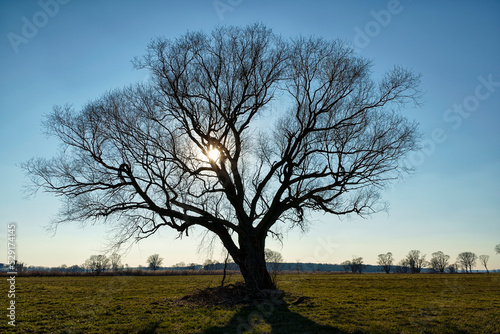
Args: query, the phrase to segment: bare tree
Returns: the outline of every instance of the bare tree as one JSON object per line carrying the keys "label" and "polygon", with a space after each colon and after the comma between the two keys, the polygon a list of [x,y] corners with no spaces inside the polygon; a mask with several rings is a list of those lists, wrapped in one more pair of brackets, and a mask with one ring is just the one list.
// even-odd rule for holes
{"label": "bare tree", "polygon": [[180,262],[175,264],[173,267],[178,268],[184,268],[186,267],[186,263],[182,261]]}
{"label": "bare tree", "polygon": [[450,256],[449,255],[445,255],[442,251],[438,251],[438,252],[433,253],[430,262],[431,267],[435,272],[439,272],[443,273],[448,266],[449,264],[449,260]]}
{"label": "bare tree", "polygon": [[117,253],[112,253],[109,259],[111,263],[111,267],[112,271],[118,271],[122,269],[123,267],[122,263],[121,262],[121,255]]}
{"label": "bare tree", "polygon": [[75,272],[80,272],[84,271],[84,268],[79,267],[81,266],[75,265],[73,265],[67,268],[68,272],[77,273]]}
{"label": "bare tree", "polygon": [[500,254],[500,243],[496,245],[494,249],[496,253],[496,254]]}
{"label": "bare tree", "polygon": [[408,260],[409,259],[405,258],[401,260],[400,261],[397,265],[395,269],[396,272],[401,273],[408,273],[410,269]]}
{"label": "bare tree", "polygon": [[383,267],[384,271],[388,274],[389,274],[394,260],[391,252],[389,252],[385,254],[379,254],[378,257],[377,263],[381,266]]}
{"label": "bare tree", "polygon": [[[174,40],[159,38],[152,41],[145,56],[134,61],[136,68],[151,70],[150,82],[110,92],[77,110],[68,105],[56,107],[44,120],[45,131],[62,141],[62,153],[54,159],[35,158],[23,164],[35,187],[62,197],[66,202],[54,224],[69,221],[85,222],[102,219],[116,227],[118,244],[148,237],[163,227],[169,227],[187,236],[196,226],[216,235],[240,269],[249,290],[275,288],[265,264],[265,240],[270,234],[281,239],[281,232],[286,226],[306,228],[308,212],[315,211],[338,215],[356,214],[363,216],[385,209],[379,191],[410,169],[402,158],[419,147],[419,135],[416,124],[407,120],[399,111],[409,102],[418,103],[419,76],[406,69],[395,67],[378,80],[372,79],[371,62],[360,56],[343,41],[329,41],[315,37],[285,40],[260,24],[245,27],[219,27],[210,34],[192,32]],[[272,107],[274,119],[264,126],[260,121]]]}
{"label": "bare tree", "polygon": [[479,260],[483,266],[484,266],[487,271],[488,275],[489,273],[489,271],[487,267],[487,263],[489,260],[489,255],[480,255],[479,258]]}
{"label": "bare tree", "polygon": [[456,263],[452,263],[454,264],[450,264],[447,269],[450,274],[453,274],[458,272],[458,264]]}
{"label": "bare tree", "polygon": [[85,268],[98,275],[103,272],[109,268],[109,258],[108,258],[104,255],[93,255],[88,259],[86,260],[84,264]]}
{"label": "bare tree", "polygon": [[342,265],[344,269],[344,270],[346,273],[350,271],[351,269],[351,261],[349,260],[345,260],[347,261],[343,261],[340,265]]}
{"label": "bare tree", "polygon": [[457,259],[457,263],[467,272],[471,273],[472,271],[472,266],[473,268],[476,264],[477,260],[477,255],[471,252],[463,252],[458,255]]}
{"label": "bare tree", "polygon": [[361,257],[353,257],[352,263],[355,265],[357,272],[361,274],[363,270],[364,270],[366,266],[363,265],[363,258]]}
{"label": "bare tree", "polygon": [[408,266],[409,266],[411,273],[420,273],[422,268],[426,266],[427,265],[427,261],[425,259],[426,255],[421,255],[419,250],[412,250],[408,253],[407,258]]}
{"label": "bare tree", "polygon": [[15,261],[10,264],[9,271],[17,272],[20,273],[25,271],[27,267],[27,265],[25,262],[21,262],[17,260],[13,260]]}
{"label": "bare tree", "polygon": [[150,256],[147,258],[148,267],[154,271],[155,271],[160,267],[163,262],[163,258],[160,257],[159,254],[154,254]]}
{"label": "bare tree", "polygon": [[353,256],[353,258],[350,262],[349,260],[343,262],[342,264],[344,267],[345,270],[346,266],[352,273],[357,273],[355,272],[362,273],[364,268],[363,263],[363,259],[364,258],[360,257]]}
{"label": "bare tree", "polygon": [[266,248],[264,252],[265,252],[265,260],[268,265],[268,269],[270,270],[270,274],[273,282],[276,285],[277,276],[281,270],[283,266],[283,257],[281,253],[276,251],[271,250]]}
{"label": "bare tree", "polygon": [[221,264],[217,261],[209,259],[206,259],[202,266],[202,269],[205,270],[214,270],[218,269],[218,265],[220,265]]}

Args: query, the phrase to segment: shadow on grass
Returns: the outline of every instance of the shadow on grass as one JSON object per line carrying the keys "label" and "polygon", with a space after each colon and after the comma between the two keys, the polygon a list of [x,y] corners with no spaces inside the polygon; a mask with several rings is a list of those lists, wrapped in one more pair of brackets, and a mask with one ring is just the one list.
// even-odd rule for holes
{"label": "shadow on grass", "polygon": [[301,315],[290,310],[288,305],[276,305],[270,302],[262,303],[244,307],[237,313],[233,317],[227,325],[223,327],[212,327],[204,331],[203,334],[230,333],[271,333],[276,334],[281,333],[285,334],[294,333],[347,333],[336,328],[318,324],[311,320]]}

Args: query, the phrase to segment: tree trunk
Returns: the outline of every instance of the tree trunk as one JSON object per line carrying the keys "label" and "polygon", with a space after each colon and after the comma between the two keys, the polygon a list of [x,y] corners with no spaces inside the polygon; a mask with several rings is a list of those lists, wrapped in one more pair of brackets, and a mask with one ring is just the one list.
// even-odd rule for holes
{"label": "tree trunk", "polygon": [[245,281],[245,285],[250,291],[255,292],[259,290],[269,289],[274,290],[276,287],[271,278],[266,266],[264,251],[264,240],[256,240],[256,238],[239,238],[240,250],[239,258],[234,259],[239,266],[243,277]]}

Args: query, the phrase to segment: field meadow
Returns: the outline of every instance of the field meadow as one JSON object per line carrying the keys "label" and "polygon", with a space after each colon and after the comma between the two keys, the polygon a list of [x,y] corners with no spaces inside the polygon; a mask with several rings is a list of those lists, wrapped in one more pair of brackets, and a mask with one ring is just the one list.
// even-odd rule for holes
{"label": "field meadow", "polygon": [[[16,327],[9,326],[5,315],[0,326],[0,332],[35,333],[275,333],[500,333],[500,273],[482,274],[284,274],[278,277],[279,288],[287,292],[285,305],[275,304],[269,301],[244,305],[223,306],[218,304],[210,306],[188,303],[180,298],[200,289],[219,285],[221,276],[212,275],[171,276],[31,277],[16,277]],[[242,278],[234,274],[231,278],[232,284]]]}

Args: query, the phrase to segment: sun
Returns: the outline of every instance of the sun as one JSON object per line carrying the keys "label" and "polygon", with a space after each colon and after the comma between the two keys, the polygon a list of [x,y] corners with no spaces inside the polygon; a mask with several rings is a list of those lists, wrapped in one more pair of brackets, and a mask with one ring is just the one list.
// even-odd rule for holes
{"label": "sun", "polygon": [[211,146],[207,151],[207,156],[210,161],[215,161],[219,159],[220,155],[220,151],[217,149]]}

